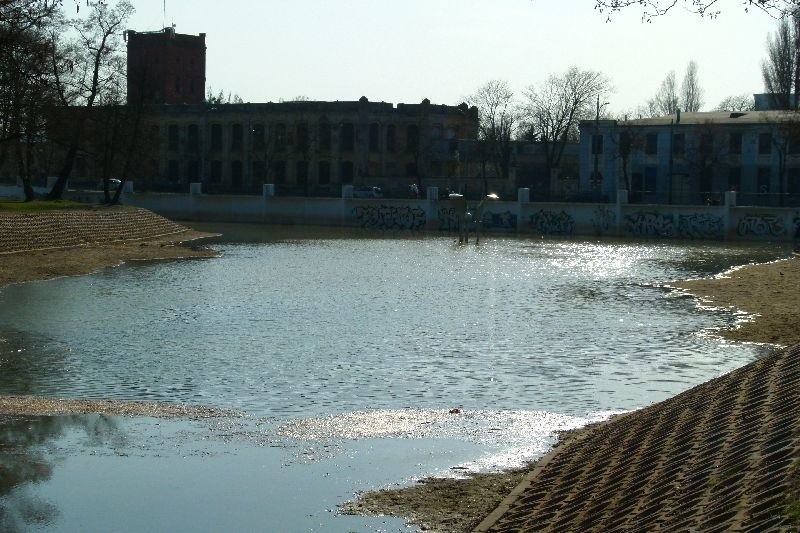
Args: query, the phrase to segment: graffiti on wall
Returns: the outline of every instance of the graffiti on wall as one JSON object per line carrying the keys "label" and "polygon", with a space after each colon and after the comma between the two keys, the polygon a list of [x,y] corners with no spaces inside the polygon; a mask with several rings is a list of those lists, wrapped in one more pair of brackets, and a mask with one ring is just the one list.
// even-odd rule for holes
{"label": "graffiti on wall", "polygon": [[363,228],[369,229],[390,230],[414,230],[423,229],[426,223],[426,215],[424,210],[419,207],[403,206],[390,206],[383,205],[379,206],[358,206],[353,209],[353,213],[359,225]]}
{"label": "graffiti on wall", "polygon": [[678,220],[678,234],[681,238],[694,239],[704,239],[711,240],[722,239],[724,236],[724,222],[722,217],[717,215],[702,213],[697,213],[688,215],[679,215]]}
{"label": "graffiti on wall", "polygon": [[635,236],[648,237],[672,237],[674,234],[674,222],[673,215],[660,213],[656,211],[652,212],[640,211],[630,215],[625,215],[626,224],[626,228],[629,233]]}
{"label": "graffiti on wall", "polygon": [[530,226],[536,231],[544,235],[571,235],[573,231],[574,220],[571,215],[562,210],[559,212],[543,209],[530,216]]}
{"label": "graffiti on wall", "polygon": [[507,211],[500,213],[496,213],[489,211],[484,211],[482,219],[482,227],[486,229],[510,229],[517,230],[517,215],[509,211]]}
{"label": "graffiti on wall", "polygon": [[442,231],[458,231],[458,222],[455,209],[451,207],[440,207],[438,212],[439,230]]}
{"label": "graffiti on wall", "polygon": [[612,230],[616,222],[616,215],[613,210],[603,206],[599,206],[595,210],[593,215],[592,222],[595,232],[599,234],[603,234]]}
{"label": "graffiti on wall", "polygon": [[740,217],[737,229],[739,236],[745,236],[749,235],[758,236],[770,236],[777,237],[785,234],[785,228],[778,215],[764,214],[748,214]]}

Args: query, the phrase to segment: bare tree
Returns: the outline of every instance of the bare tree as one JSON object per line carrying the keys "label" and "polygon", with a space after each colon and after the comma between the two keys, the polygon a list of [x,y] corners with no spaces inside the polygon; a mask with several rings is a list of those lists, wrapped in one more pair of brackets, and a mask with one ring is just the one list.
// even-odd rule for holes
{"label": "bare tree", "polygon": [[64,107],[75,106],[74,128],[70,138],[65,159],[57,180],[49,194],[48,199],[61,199],[84,136],[87,121],[93,108],[103,93],[119,85],[119,80],[124,74],[124,56],[121,36],[124,25],[135,9],[127,0],[121,0],[114,6],[103,0],[86,1],[89,8],[86,18],[69,20],[66,29],[72,31],[76,37],[65,42],[55,30],[51,34],[51,41],[55,44],[52,59],[52,69],[59,100]]}
{"label": "bare tree", "polygon": [[703,96],[703,90],[699,83],[698,74],[698,67],[695,61],[691,60],[687,66],[686,72],[681,87],[680,104],[682,109],[687,112],[698,112],[704,103]]}
{"label": "bare tree", "polygon": [[677,85],[676,76],[674,71],[670,71],[662,82],[658,91],[652,100],[648,101],[648,106],[651,116],[657,116],[675,114],[679,107],[679,99]]}
{"label": "bare tree", "polygon": [[778,26],[775,32],[767,37],[767,56],[762,62],[762,76],[766,92],[770,94],[772,99],[771,104],[778,109],[789,109],[793,108],[791,95],[794,89],[797,52],[793,25],[787,19],[783,19],[778,22]]}
{"label": "bare tree", "polygon": [[[653,18],[665,15],[674,7],[681,6],[688,11],[702,16],[717,17],[722,11],[723,0],[595,0],[595,9],[602,13],[606,13],[609,18],[616,12],[631,8],[640,10],[643,21],[649,21]],[[737,5],[747,11],[754,10],[763,12],[776,18],[781,18],[794,12],[797,8],[797,0],[738,0],[734,2],[729,2],[728,6]]]}
{"label": "bare tree", "polygon": [[579,135],[578,128],[580,120],[595,118],[599,112],[594,103],[607,95],[611,89],[611,84],[607,77],[600,72],[581,69],[573,66],[562,74],[551,74],[542,85],[529,87],[526,92],[525,115],[525,127],[529,138],[537,140],[543,148],[548,172],[559,166],[565,145],[569,141],[576,141]]}
{"label": "bare tree", "polygon": [[507,178],[510,172],[512,148],[512,139],[518,124],[519,113],[518,106],[513,92],[505,80],[493,80],[486,83],[473,94],[466,98],[468,105],[478,107],[479,127],[478,134],[479,150],[494,167],[497,176]]}
{"label": "bare tree", "polygon": [[612,137],[612,141],[616,146],[614,157],[619,160],[622,171],[623,179],[623,184],[617,184],[630,192],[630,187],[629,170],[632,154],[644,146],[645,134],[641,128],[628,122],[625,116],[618,124],[617,130],[618,134]]}
{"label": "bare tree", "polygon": [[739,95],[734,95],[724,98],[713,111],[745,112],[754,110],[755,105],[753,96],[748,94],[743,94]]}
{"label": "bare tree", "polygon": [[22,185],[26,201],[34,200],[32,184],[34,168],[41,154],[37,154],[43,145],[47,109],[53,103],[52,80],[49,67],[50,45],[48,41],[48,30],[57,19],[61,2],[49,0],[3,0],[0,12],[0,168],[13,158]]}

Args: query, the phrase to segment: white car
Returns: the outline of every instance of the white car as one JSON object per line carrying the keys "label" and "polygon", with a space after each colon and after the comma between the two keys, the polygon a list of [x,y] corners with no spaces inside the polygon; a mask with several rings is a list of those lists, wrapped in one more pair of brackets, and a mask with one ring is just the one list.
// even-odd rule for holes
{"label": "white car", "polygon": [[383,198],[383,194],[380,187],[372,186],[355,186],[353,189],[353,198]]}

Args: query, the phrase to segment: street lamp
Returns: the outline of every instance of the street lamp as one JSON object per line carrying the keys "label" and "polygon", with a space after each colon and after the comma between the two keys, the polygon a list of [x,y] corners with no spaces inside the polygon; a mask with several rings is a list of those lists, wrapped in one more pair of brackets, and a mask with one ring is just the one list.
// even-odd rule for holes
{"label": "street lamp", "polygon": [[594,133],[592,141],[592,150],[594,157],[594,169],[591,181],[593,192],[594,200],[599,202],[599,190],[601,180],[598,169],[598,157],[599,153],[602,149],[602,142],[600,142],[599,131],[599,118],[601,109],[610,103],[608,102],[600,103],[598,93],[596,103],[596,113]]}

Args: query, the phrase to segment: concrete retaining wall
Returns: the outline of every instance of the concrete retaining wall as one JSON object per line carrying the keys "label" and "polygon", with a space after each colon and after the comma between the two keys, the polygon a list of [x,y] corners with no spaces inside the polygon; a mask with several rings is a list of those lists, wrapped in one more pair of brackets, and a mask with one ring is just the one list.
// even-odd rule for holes
{"label": "concrete retaining wall", "polygon": [[[613,236],[637,238],[667,238],[717,240],[760,240],[789,241],[800,238],[800,208],[786,208],[736,206],[736,193],[726,193],[726,206],[704,206],[627,204],[625,191],[620,191],[617,203],[530,203],[525,189],[521,189],[517,201],[499,201],[488,203],[483,214],[483,231],[494,233],[515,233],[563,236]],[[455,210],[449,200],[439,200],[435,189],[421,199],[381,199],[276,197],[266,193],[260,196],[205,195],[197,185],[191,194],[143,193],[124,193],[124,204],[145,208],[175,220],[261,223],[299,225],[324,225],[382,230],[415,231],[456,231],[457,225]],[[69,192],[69,199],[96,203],[102,201],[102,192]]]}

